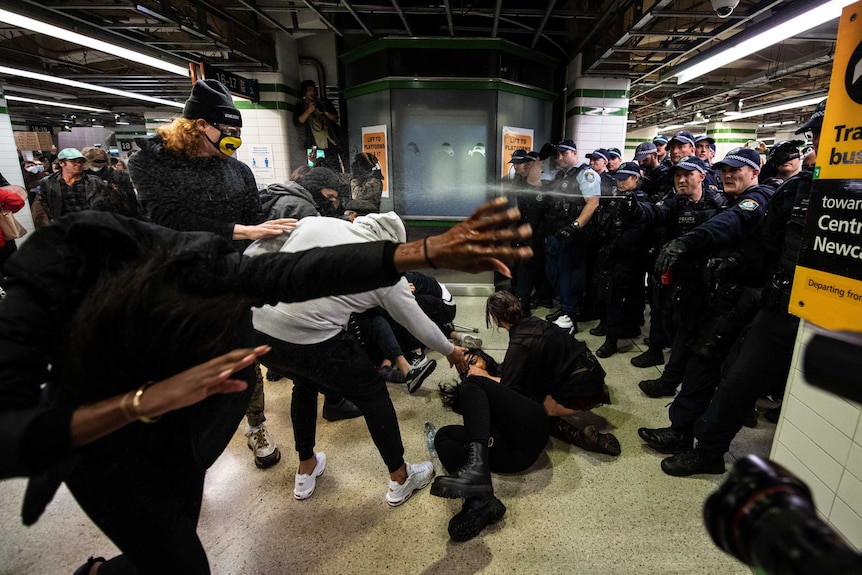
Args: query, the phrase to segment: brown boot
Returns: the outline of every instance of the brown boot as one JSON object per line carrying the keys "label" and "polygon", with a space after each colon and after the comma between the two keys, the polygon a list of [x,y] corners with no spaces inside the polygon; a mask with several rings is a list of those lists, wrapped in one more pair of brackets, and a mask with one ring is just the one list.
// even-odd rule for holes
{"label": "brown boot", "polygon": [[580,447],[588,451],[617,456],[621,454],[621,447],[616,437],[608,433],[599,433],[592,424],[581,430],[560,417],[551,417],[551,436],[573,445]]}

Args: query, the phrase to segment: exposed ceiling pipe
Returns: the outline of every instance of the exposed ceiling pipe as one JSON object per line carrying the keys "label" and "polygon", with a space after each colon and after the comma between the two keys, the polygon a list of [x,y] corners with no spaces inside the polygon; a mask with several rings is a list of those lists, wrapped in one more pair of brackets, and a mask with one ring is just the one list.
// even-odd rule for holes
{"label": "exposed ceiling pipe", "polygon": [[409,36],[414,36],[413,32],[400,5],[397,0],[390,0],[393,6],[401,19],[404,26]]}
{"label": "exposed ceiling pipe", "polygon": [[322,22],[329,28],[339,36],[344,36],[344,34],[329,20],[326,17],[310,0],[303,0],[303,2],[311,11],[315,13]]}
{"label": "exposed ceiling pipe", "polygon": [[444,0],[444,7],[448,25],[450,37],[454,37],[455,34],[454,31],[452,15],[450,0]]}
{"label": "exposed ceiling pipe", "polygon": [[341,0],[342,3],[369,37],[374,37],[373,33],[367,27],[364,22],[359,15],[348,1],[349,0]]}
{"label": "exposed ceiling pipe", "polygon": [[502,4],[503,0],[496,0],[496,4],[494,13],[492,29],[492,37],[496,38],[498,34],[499,24],[500,17],[502,9]]}
{"label": "exposed ceiling pipe", "polygon": [[545,26],[556,3],[556,0],[549,0],[549,2],[545,12],[539,25],[537,28],[530,47],[534,48],[538,41],[541,36]]}

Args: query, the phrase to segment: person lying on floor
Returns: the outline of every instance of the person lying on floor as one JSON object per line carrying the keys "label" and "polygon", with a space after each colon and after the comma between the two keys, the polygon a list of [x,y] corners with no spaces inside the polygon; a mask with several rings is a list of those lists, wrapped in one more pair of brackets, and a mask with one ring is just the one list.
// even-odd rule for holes
{"label": "person lying on floor", "polygon": [[[412,294],[405,277],[393,285],[359,293],[321,298],[300,302],[268,305],[252,310],[257,345],[268,345],[272,350],[261,361],[266,367],[291,378],[294,382],[291,413],[299,465],[295,480],[294,497],[299,500],[310,498],[326,465],[326,453],[314,451],[317,413],[317,395],[320,388],[329,389],[356,405],[362,413],[373,440],[388,469],[390,480],[386,499],[390,506],[401,505],[417,490],[427,486],[434,474],[430,460],[416,465],[406,463],[397,418],[385,382],[360,344],[348,329],[351,314],[379,306],[432,349],[446,356],[450,364],[465,369],[464,349],[454,346],[422,311]],[[272,252],[295,253],[312,248],[380,241],[405,242],[407,229],[396,213],[390,212],[356,218],[353,222],[328,218],[307,218],[299,221],[289,235],[257,242],[246,250],[245,255],[255,257]]]}
{"label": "person lying on floor", "polygon": [[505,512],[505,506],[493,495],[490,471],[506,473],[523,471],[534,463],[544,448],[550,435],[588,450],[616,456],[620,454],[620,444],[612,434],[600,433],[592,425],[580,430],[561,417],[610,401],[604,381],[604,371],[583,343],[546,321],[532,316],[524,317],[520,301],[509,292],[501,291],[490,296],[486,305],[486,323],[508,330],[510,341],[502,367],[481,351],[472,352],[467,377],[453,388],[440,388],[444,403],[463,416],[464,425],[445,426],[435,435],[434,444],[443,466],[453,475],[438,477],[432,486],[431,495],[464,499],[461,511],[449,523],[449,534],[454,541],[464,541],[475,537],[486,526],[500,520]]}

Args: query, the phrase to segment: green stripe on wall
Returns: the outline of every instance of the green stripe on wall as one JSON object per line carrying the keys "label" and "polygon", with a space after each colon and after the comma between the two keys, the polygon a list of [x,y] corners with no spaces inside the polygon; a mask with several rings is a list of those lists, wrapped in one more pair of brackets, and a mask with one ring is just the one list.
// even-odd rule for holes
{"label": "green stripe on wall", "polygon": [[753,138],[743,138],[739,139],[731,138],[715,138],[715,143],[746,143]]}
{"label": "green stripe on wall", "polygon": [[568,118],[576,115],[589,116],[595,116],[599,117],[604,116],[628,116],[628,108],[621,108],[618,110],[607,113],[600,114],[594,113],[586,113],[594,110],[600,106],[586,107],[583,106],[579,107],[574,107],[567,111],[566,117]]}
{"label": "green stripe on wall", "polygon": [[576,89],[569,93],[568,102],[575,98],[623,98],[628,99],[630,95],[629,90],[611,89]]}
{"label": "green stripe on wall", "polygon": [[480,80],[455,80],[451,79],[439,80],[430,79],[426,80],[380,80],[361,85],[344,91],[345,98],[350,99],[369,94],[387,90],[404,89],[490,90],[517,94],[553,102],[558,97],[553,93],[548,91],[516,85],[498,79]]}
{"label": "green stripe on wall", "polygon": [[440,49],[463,50],[500,50],[542,64],[555,65],[560,61],[535,51],[531,50],[502,39],[458,39],[436,38],[389,38],[374,41],[346,53],[339,57],[345,65],[367,56],[388,49]]}

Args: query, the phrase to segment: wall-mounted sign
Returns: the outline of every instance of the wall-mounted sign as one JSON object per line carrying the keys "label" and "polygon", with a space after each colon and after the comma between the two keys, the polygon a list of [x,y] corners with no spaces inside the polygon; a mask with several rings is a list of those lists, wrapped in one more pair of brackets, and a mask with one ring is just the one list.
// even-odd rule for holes
{"label": "wall-mounted sign", "polygon": [[791,313],[829,330],[862,331],[862,20],[856,16],[862,9],[862,1],[844,9],[840,20],[828,98],[817,153],[817,178],[813,182],[800,253],[795,273],[789,309]]}
{"label": "wall-mounted sign", "polygon": [[225,71],[209,64],[202,64],[203,70],[204,78],[217,80],[226,86],[231,93],[241,97],[247,98],[256,104],[260,101],[259,85],[257,80],[248,79],[230,72]]}
{"label": "wall-mounted sign", "polygon": [[514,151],[519,150],[531,151],[533,145],[534,131],[531,129],[503,126],[502,131],[501,170],[501,176],[506,178],[511,168],[510,160]]}
{"label": "wall-mounted sign", "polygon": [[383,184],[383,192],[382,197],[389,197],[389,185],[387,137],[387,125],[377,125],[379,126],[362,127],[362,146],[363,152],[373,154],[381,165],[382,173],[384,177]]}

